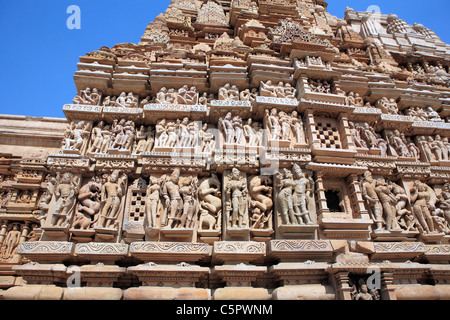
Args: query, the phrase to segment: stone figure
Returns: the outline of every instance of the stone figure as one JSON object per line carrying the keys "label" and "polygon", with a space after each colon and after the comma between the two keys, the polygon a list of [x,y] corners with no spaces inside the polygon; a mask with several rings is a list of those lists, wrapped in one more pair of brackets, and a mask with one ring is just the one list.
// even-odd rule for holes
{"label": "stone figure", "polygon": [[291,115],[292,123],[292,128],[296,139],[296,143],[299,144],[306,144],[305,130],[302,118],[300,117],[299,116],[297,111],[293,111]]}
{"label": "stone figure", "polygon": [[166,125],[167,127],[167,120],[165,119],[163,119],[159,121],[155,127],[155,136],[156,134],[155,141],[155,148],[158,147],[162,147],[166,146],[166,143],[168,139],[168,135]]}
{"label": "stone figure", "polygon": [[294,209],[294,205],[293,192],[297,185],[294,179],[293,173],[287,169],[282,170],[284,171],[280,171],[275,174],[277,190],[276,191],[277,193],[278,211],[283,225],[293,225],[298,224],[298,220],[296,218]]}
{"label": "stone figure", "polygon": [[353,141],[354,142],[356,147],[359,148],[367,148],[367,144],[366,143],[361,137],[361,128],[359,124],[356,124],[352,122],[349,122],[349,126],[351,133]]}
{"label": "stone figure", "polygon": [[5,240],[3,245],[5,249],[3,256],[4,259],[10,259],[13,255],[14,250],[16,249],[20,242],[21,232],[18,224],[13,224],[12,228],[11,229],[8,233]]}
{"label": "stone figure", "polygon": [[377,148],[378,144],[378,141],[375,130],[367,123],[363,123],[360,129],[361,131],[361,137],[366,144],[368,148],[373,149],[373,148]]}
{"label": "stone figure", "polygon": [[328,81],[319,79],[315,80],[316,79],[309,79],[308,82],[310,88],[312,92],[319,93],[327,94],[331,94],[332,92],[332,86]]}
{"label": "stone figure", "polygon": [[370,171],[366,171],[364,175],[361,183],[362,189],[362,193],[363,197],[367,204],[373,220],[377,227],[376,231],[380,231],[383,230],[383,207],[377,193],[376,186],[376,182],[373,177]]}
{"label": "stone figure", "polygon": [[151,127],[146,128],[146,127],[142,125],[136,134],[136,141],[135,146],[133,152],[133,154],[141,154],[147,152],[151,152],[153,148],[155,142],[154,137],[154,133]]}
{"label": "stone figure", "polygon": [[77,195],[79,191],[79,178],[75,176],[71,173],[67,172],[62,174],[62,177],[58,174],[56,179],[57,181],[57,185],[55,189],[55,193],[56,203],[52,217],[51,222],[51,226],[60,227],[69,227],[72,217],[72,213],[75,206],[76,200]]}
{"label": "stone figure", "polygon": [[395,131],[388,132],[387,135],[387,139],[392,151],[394,156],[407,157],[411,157],[411,153],[410,155],[407,145],[406,146],[407,142],[405,136],[398,130],[393,130]]}
{"label": "stone figure", "polygon": [[91,228],[98,220],[101,207],[101,191],[102,185],[99,177],[93,177],[90,181],[80,188],[78,199],[79,203],[75,215],[75,219],[72,228],[76,229],[87,230]]}
{"label": "stone figure", "polygon": [[91,143],[90,152],[95,153],[99,153],[102,149],[104,140],[105,140],[104,134],[103,130],[105,129],[105,125],[104,121],[100,121],[92,130],[91,139]]}
{"label": "stone figure", "polygon": [[63,148],[63,152],[75,152],[81,154],[85,148],[89,137],[91,133],[91,124],[81,121],[77,123],[72,123],[70,128],[67,131],[65,135],[65,143]]}
{"label": "stone figure", "polygon": [[419,136],[418,135],[417,140],[418,147],[426,162],[427,161],[433,161],[434,157],[431,147],[425,136]]}
{"label": "stone figure", "polygon": [[430,188],[424,183],[418,180],[416,180],[413,187],[410,191],[410,198],[412,206],[413,212],[423,229],[426,234],[434,233],[436,231],[435,228],[432,213],[435,209],[433,199],[435,196],[434,191]]}
{"label": "stone figure", "polygon": [[198,94],[196,88],[194,87],[189,88],[188,84],[183,86],[183,87],[179,89],[176,96],[177,96],[177,103],[183,105],[195,105],[198,101]]}
{"label": "stone figure", "polygon": [[162,226],[166,226],[171,229],[179,225],[180,220],[183,213],[183,206],[184,208],[183,200],[181,196],[179,183],[181,173],[179,169],[175,169],[167,181],[163,182],[163,186],[162,193],[167,211],[161,224]]}
{"label": "stone figure", "polygon": [[235,128],[233,124],[233,120],[232,113],[230,112],[224,117],[226,118],[220,118],[219,121],[219,127],[221,131],[222,131],[224,135],[224,139],[226,144],[235,144],[236,141],[236,137]]}
{"label": "stone figure", "polygon": [[234,133],[234,144],[241,145],[245,145],[245,139],[244,132],[243,121],[241,117],[237,116],[235,116],[234,118],[233,116],[232,122]]}
{"label": "stone figure", "polygon": [[215,138],[212,132],[208,130],[208,123],[204,123],[202,130],[199,132],[199,136],[201,141],[201,152],[204,153],[212,153],[215,149],[216,143]]}
{"label": "stone figure", "polygon": [[114,106],[118,108],[136,108],[139,106],[138,102],[138,98],[131,93],[131,92],[127,94],[126,92],[122,92],[116,100]]}
{"label": "stone figure", "polygon": [[260,86],[260,95],[266,97],[277,97],[277,93],[275,91],[275,86],[273,85],[271,80],[269,80],[265,83],[261,81]]}
{"label": "stone figure", "polygon": [[239,101],[240,99],[240,94],[238,88],[237,89],[236,85],[231,85],[228,83],[223,87],[219,89],[219,100],[234,101]]}
{"label": "stone figure", "polygon": [[146,191],[145,208],[146,226],[152,228],[157,228],[157,219],[159,215],[159,211],[161,203],[161,183],[158,178],[154,177],[155,176],[150,176],[148,186]]}
{"label": "stone figure", "polygon": [[278,111],[278,110],[274,108],[270,110],[266,109],[265,113],[264,124],[265,128],[269,130],[270,136],[270,140],[281,140],[282,136],[282,127],[279,120]]}
{"label": "stone figure", "polygon": [[373,289],[369,290],[369,286],[368,288],[367,283],[363,278],[359,279],[359,280],[357,285],[353,285],[352,288],[351,294],[352,300],[357,301],[366,301],[381,300],[381,297],[377,289]]}
{"label": "stone figure", "polygon": [[376,101],[376,103],[375,106],[380,109],[381,109],[382,112],[386,114],[392,114],[397,115],[399,112],[398,106],[396,101],[394,100],[396,99],[389,99],[385,97],[384,97]]}
{"label": "stone figure", "polygon": [[183,211],[177,228],[183,228],[194,229],[194,218],[196,217],[199,210],[199,206],[197,197],[198,195],[198,178],[191,176],[180,178],[180,192],[182,196],[183,200]]}
{"label": "stone figure", "polygon": [[241,177],[241,172],[237,168],[233,168],[228,178],[229,178],[228,184],[225,187],[226,194],[228,199],[230,199],[230,202],[227,206],[229,209],[228,221],[231,228],[244,228],[246,223],[245,218],[248,208],[248,194],[247,181]]}
{"label": "stone figure", "polygon": [[3,198],[2,196],[0,207],[1,208],[6,208],[11,200],[12,196],[12,192],[10,189]]}
{"label": "stone figure", "polygon": [[111,175],[106,183],[102,185],[101,194],[101,200],[102,206],[100,215],[99,220],[97,226],[103,228],[117,228],[118,218],[120,214],[121,208],[122,199],[126,191],[127,175],[124,173],[120,174],[119,170],[115,170]]}
{"label": "stone figure", "polygon": [[386,227],[386,230],[390,231],[394,230],[398,230],[401,228],[398,224],[397,215],[396,217],[397,211],[397,207],[396,209],[397,201],[396,196],[392,193],[391,189],[383,177],[376,180],[375,186],[375,190],[383,208],[384,218],[385,223]]}
{"label": "stone figure", "polygon": [[248,89],[246,89],[240,92],[240,101],[248,101],[252,103],[256,100],[256,98],[258,95],[258,89],[256,88],[252,88],[252,90]]}
{"label": "stone figure", "polygon": [[248,187],[250,198],[250,210],[253,216],[249,219],[252,221],[252,229],[264,229],[268,227],[267,223],[271,218],[273,214],[273,206],[272,193],[273,189],[271,185],[273,180],[268,176],[254,176],[249,178]]}
{"label": "stone figure", "polygon": [[314,225],[314,223],[311,219],[309,208],[309,202],[308,200],[311,195],[312,189],[311,183],[309,179],[305,175],[300,167],[296,164],[294,164],[293,169],[293,177],[296,185],[295,186],[293,194],[293,207],[295,216],[297,219],[297,224],[304,225]]}
{"label": "stone figure", "polygon": [[89,88],[85,88],[87,89],[82,90],[77,94],[73,100],[73,103],[79,105],[88,105],[99,106],[101,102],[101,95],[99,91],[95,88],[93,89]]}
{"label": "stone figure", "polygon": [[419,161],[420,161],[421,155],[420,149],[416,146],[410,137],[407,137],[406,139],[407,143],[407,147],[410,155],[414,158],[416,162]]}
{"label": "stone figure", "polygon": [[[213,230],[220,229],[221,223],[222,206],[222,202],[221,183],[216,174],[212,174],[212,176],[202,180],[199,186],[198,195],[200,201],[201,213],[199,224],[199,230]],[[209,228],[204,228],[206,224]]]}
{"label": "stone figure", "polygon": [[135,125],[133,121],[124,119],[122,119],[119,121],[115,120],[111,128],[112,132],[110,144],[108,150],[113,150],[123,152],[130,152],[133,145],[135,134]]}
{"label": "stone figure", "polygon": [[450,183],[446,183],[443,187],[441,193],[438,198],[439,202],[438,201],[438,206],[443,212],[444,217],[448,224],[450,224]]}
{"label": "stone figure", "polygon": [[249,118],[246,123],[243,127],[245,140],[246,140],[246,145],[249,146],[257,146],[257,134],[253,125],[253,119],[251,118]]}

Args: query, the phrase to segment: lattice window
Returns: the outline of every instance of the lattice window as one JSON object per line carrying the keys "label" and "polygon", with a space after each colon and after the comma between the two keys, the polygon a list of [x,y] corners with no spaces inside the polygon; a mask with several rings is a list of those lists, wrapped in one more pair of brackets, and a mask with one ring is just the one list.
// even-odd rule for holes
{"label": "lattice window", "polygon": [[128,221],[139,222],[143,222],[143,221],[145,217],[145,208],[146,192],[144,191],[132,191],[131,195],[130,204],[128,215]]}
{"label": "lattice window", "polygon": [[321,147],[331,149],[342,149],[342,144],[340,140],[340,136],[338,130],[337,125],[331,121],[319,121],[317,124],[317,129],[315,134],[317,139],[321,141]]}

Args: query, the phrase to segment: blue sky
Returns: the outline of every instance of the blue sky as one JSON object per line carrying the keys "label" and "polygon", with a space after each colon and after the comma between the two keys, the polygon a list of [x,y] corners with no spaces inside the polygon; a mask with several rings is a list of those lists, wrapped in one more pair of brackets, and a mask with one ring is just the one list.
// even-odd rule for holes
{"label": "blue sky", "polygon": [[[63,104],[70,103],[76,93],[73,77],[80,56],[104,46],[111,47],[118,43],[127,42],[138,43],[146,27],[156,16],[167,8],[171,0],[0,0],[0,31],[1,39],[0,62],[0,114],[9,114],[48,117],[64,117],[62,110]],[[450,43],[450,34],[448,30],[447,21],[450,10],[450,0],[428,0],[427,2],[414,0],[371,0],[367,1],[329,0],[329,12],[343,19],[346,6],[351,7],[358,11],[364,11],[371,5],[378,5],[383,13],[395,13],[401,18],[410,23],[419,22],[436,32],[445,42]],[[69,5],[78,5],[81,10],[81,30],[69,30],[65,24],[70,15],[66,12]]]}

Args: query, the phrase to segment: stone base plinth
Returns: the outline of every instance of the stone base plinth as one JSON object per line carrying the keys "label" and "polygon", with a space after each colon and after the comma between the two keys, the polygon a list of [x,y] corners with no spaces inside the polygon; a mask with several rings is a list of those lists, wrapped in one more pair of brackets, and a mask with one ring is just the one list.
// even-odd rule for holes
{"label": "stone base plinth", "polygon": [[86,301],[108,301],[121,300],[123,293],[121,289],[117,288],[111,288],[89,287],[82,287],[80,288],[64,288],[63,300]]}
{"label": "stone base plinth", "polygon": [[213,295],[212,299],[215,300],[231,300],[229,301],[236,300],[271,300],[272,298],[268,290],[264,288],[242,287],[226,287],[222,288],[216,289]]}
{"label": "stone base plinth", "polygon": [[181,288],[159,287],[138,287],[136,288],[130,288],[124,291],[123,296],[123,300],[211,300],[211,289],[191,288]]}
{"label": "stone base plinth", "polygon": [[273,300],[335,300],[336,296],[335,289],[330,285],[326,285],[314,284],[312,285],[290,285],[281,287],[274,290],[272,294]]}
{"label": "stone base plinth", "polygon": [[3,296],[5,300],[61,300],[63,296],[64,289],[53,285],[25,285],[27,286],[13,287],[5,291]]}

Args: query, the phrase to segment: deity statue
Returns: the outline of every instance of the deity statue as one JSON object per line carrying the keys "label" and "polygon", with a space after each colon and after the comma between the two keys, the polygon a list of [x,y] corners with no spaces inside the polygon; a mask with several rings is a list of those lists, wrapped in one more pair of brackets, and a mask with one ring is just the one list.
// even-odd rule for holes
{"label": "deity statue", "polygon": [[229,222],[231,228],[243,228],[246,223],[245,218],[246,213],[248,204],[247,197],[248,193],[248,189],[246,179],[241,179],[241,172],[237,168],[233,168],[229,175],[229,179],[228,183],[225,187],[227,198],[230,199],[230,207]]}
{"label": "deity statue", "polygon": [[162,225],[172,229],[179,225],[180,220],[183,213],[183,209],[184,205],[183,200],[181,196],[179,183],[181,173],[179,169],[175,169],[168,180],[168,181],[163,182],[162,194],[165,201],[165,206],[168,211],[165,215],[163,220]]}
{"label": "deity statue", "polygon": [[183,200],[183,209],[181,217],[177,228],[186,228],[190,229],[194,228],[194,219],[197,215],[199,208],[197,197],[198,193],[198,182],[199,184],[198,178],[191,176],[180,178],[180,188],[179,190],[182,196]]}
{"label": "deity statue", "polygon": [[157,219],[159,214],[159,210],[161,203],[161,184],[158,178],[154,177],[155,176],[150,176],[148,186],[146,191],[145,210],[146,224],[148,227],[155,228],[157,227]]}
{"label": "deity statue", "polygon": [[309,203],[308,199],[311,195],[312,187],[311,182],[305,175],[300,167],[296,164],[294,164],[293,169],[293,177],[296,185],[295,186],[293,194],[293,205],[295,217],[297,218],[297,223],[301,225],[315,225],[311,218],[308,205]]}
{"label": "deity statue", "polygon": [[234,129],[233,122],[232,113],[230,112],[224,117],[226,118],[220,118],[219,121],[219,126],[220,130],[224,133],[225,141],[226,144],[234,144],[236,140],[235,127]]}
{"label": "deity statue", "polygon": [[103,228],[116,228],[117,220],[120,214],[122,199],[126,191],[127,175],[125,174],[120,175],[120,171],[116,170],[111,175],[106,183],[102,185],[101,194],[101,201],[102,205],[101,212],[97,226]]}
{"label": "deity statue", "polygon": [[21,232],[18,224],[13,224],[12,228],[11,229],[8,233],[5,240],[3,245],[5,249],[3,256],[3,258],[8,259],[12,257],[13,255],[14,250],[16,249],[20,242]]}
{"label": "deity statue", "polygon": [[72,216],[72,212],[75,206],[76,201],[76,197],[78,193],[79,189],[78,185],[79,183],[79,178],[75,176],[71,173],[67,172],[62,174],[62,177],[58,174],[56,179],[57,183],[55,190],[56,205],[53,213],[51,222],[51,226],[61,227],[65,227],[69,226]]}
{"label": "deity statue", "polygon": [[432,214],[435,210],[434,200],[435,196],[434,191],[430,188],[424,183],[418,180],[416,180],[413,187],[410,191],[411,196],[410,196],[413,212],[423,229],[425,233],[429,234],[436,232]]}
{"label": "deity statue", "polygon": [[279,119],[278,114],[278,110],[274,108],[270,110],[266,109],[265,113],[264,124],[265,128],[269,130],[270,134],[271,140],[280,140],[282,136],[281,134],[282,128]]}
{"label": "deity statue", "polygon": [[376,189],[375,190],[376,183],[370,171],[366,171],[364,175],[361,183],[362,189],[362,194],[364,199],[368,205],[370,213],[377,227],[376,231],[380,231],[383,230],[383,207],[378,196]]}
{"label": "deity statue", "polygon": [[283,225],[294,225],[299,223],[295,215],[293,193],[297,185],[292,172],[288,169],[284,169],[282,174],[280,171],[275,174],[277,189],[277,200],[279,208],[278,212],[279,212],[281,220]]}

